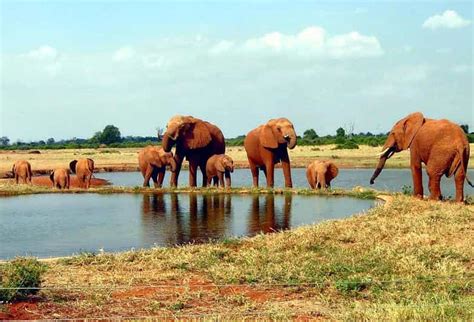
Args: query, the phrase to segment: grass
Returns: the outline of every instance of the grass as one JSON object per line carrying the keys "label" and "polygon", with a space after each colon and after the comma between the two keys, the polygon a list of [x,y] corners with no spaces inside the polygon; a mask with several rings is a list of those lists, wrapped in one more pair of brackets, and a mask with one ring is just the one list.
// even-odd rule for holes
{"label": "grass", "polygon": [[320,317],[328,319],[368,320],[399,320],[412,319],[435,320],[472,320],[474,316],[474,207],[454,203],[423,201],[402,195],[395,195],[389,203],[372,209],[366,214],[268,235],[259,235],[253,238],[231,239],[207,244],[133,251],[116,254],[87,254],[50,262],[44,281],[45,286],[54,288],[42,290],[43,303],[36,309],[40,317],[160,316],[181,317],[200,315],[230,319],[241,319],[245,317],[289,318],[294,317]]}
{"label": "grass", "polygon": [[16,258],[0,267],[0,302],[8,302],[14,300],[24,299],[31,295],[38,293],[38,289],[41,285],[42,274],[46,271],[46,265],[33,258]]}

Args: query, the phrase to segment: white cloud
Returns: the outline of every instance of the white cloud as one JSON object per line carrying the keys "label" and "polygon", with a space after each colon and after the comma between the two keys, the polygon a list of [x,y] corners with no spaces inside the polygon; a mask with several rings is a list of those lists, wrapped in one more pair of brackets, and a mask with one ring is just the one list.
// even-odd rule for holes
{"label": "white cloud", "polygon": [[125,61],[130,59],[135,55],[135,51],[133,48],[129,47],[121,47],[123,48],[119,48],[113,55],[113,60],[116,62],[120,62]]}
{"label": "white cloud", "polygon": [[383,54],[383,50],[377,38],[373,36],[366,36],[354,31],[346,34],[332,36],[328,36],[324,28],[313,26],[305,29],[295,35],[289,35],[278,32],[274,32],[266,34],[261,37],[248,39],[243,45],[242,48],[247,51],[267,51],[271,53],[279,53],[294,54],[297,56],[304,56],[338,58],[354,58],[379,56]]}
{"label": "white cloud", "polygon": [[429,29],[435,30],[441,28],[453,29],[458,28],[462,28],[467,26],[471,24],[471,21],[463,18],[457,12],[453,10],[447,10],[441,14],[437,14],[432,16],[425,20],[422,26]]}
{"label": "white cloud", "polygon": [[31,51],[24,55],[24,56],[34,60],[44,61],[49,60],[55,60],[57,59],[59,55],[58,51],[54,48],[47,45],[44,45],[40,47]]}
{"label": "white cloud", "polygon": [[228,51],[234,46],[234,43],[230,41],[225,40],[221,40],[223,41],[220,41],[216,44],[210,48],[209,52],[213,55],[217,55]]}

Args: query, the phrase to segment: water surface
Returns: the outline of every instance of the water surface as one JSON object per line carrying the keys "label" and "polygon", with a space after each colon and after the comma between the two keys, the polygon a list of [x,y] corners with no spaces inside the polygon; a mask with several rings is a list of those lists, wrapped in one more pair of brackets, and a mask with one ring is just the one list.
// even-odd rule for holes
{"label": "water surface", "polygon": [[319,222],[329,219],[343,218],[366,210],[374,205],[374,200],[363,200],[346,197],[336,197],[277,195],[171,194],[119,194],[102,195],[92,194],[44,194],[1,198],[0,213],[0,258],[4,259],[22,255],[32,255],[41,257],[64,256],[83,251],[116,251],[155,246],[169,246],[195,242],[202,242],[234,236],[251,236],[262,232],[266,233]]}

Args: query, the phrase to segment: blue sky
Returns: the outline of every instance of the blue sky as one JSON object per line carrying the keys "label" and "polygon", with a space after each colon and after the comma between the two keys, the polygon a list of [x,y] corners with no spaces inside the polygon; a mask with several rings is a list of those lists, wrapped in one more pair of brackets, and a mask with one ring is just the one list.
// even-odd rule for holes
{"label": "blue sky", "polygon": [[243,133],[271,118],[284,116],[292,120],[298,132],[312,127],[320,134],[334,133],[339,126],[354,126],[355,131],[385,132],[399,119],[413,111],[422,111],[427,117],[448,119],[474,127],[472,87],[473,66],[472,57],[473,27],[471,2],[316,2],[252,1],[238,2],[124,2],[87,2],[1,1],[1,134],[23,141],[53,138],[89,137],[109,123],[118,126],[124,135],[154,135],[156,127],[165,125],[167,120],[175,114],[190,114],[216,123],[229,138]]}

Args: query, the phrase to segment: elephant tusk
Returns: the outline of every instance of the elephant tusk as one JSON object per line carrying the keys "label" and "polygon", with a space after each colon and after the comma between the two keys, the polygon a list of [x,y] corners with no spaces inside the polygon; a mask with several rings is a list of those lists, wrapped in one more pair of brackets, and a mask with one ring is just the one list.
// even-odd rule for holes
{"label": "elephant tusk", "polygon": [[386,148],[386,149],[376,155],[378,157],[382,156],[391,148]]}

